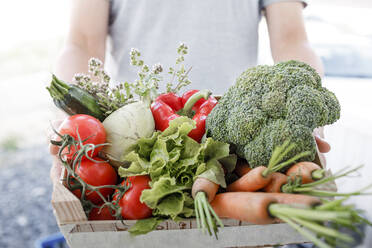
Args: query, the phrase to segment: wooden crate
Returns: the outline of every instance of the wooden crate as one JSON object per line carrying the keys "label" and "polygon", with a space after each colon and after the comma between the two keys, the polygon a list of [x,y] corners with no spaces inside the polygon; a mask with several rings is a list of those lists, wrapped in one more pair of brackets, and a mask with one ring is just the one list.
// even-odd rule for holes
{"label": "wooden crate", "polygon": [[[158,226],[156,230],[145,235],[133,236],[127,231],[136,221],[88,221],[79,199],[68,190],[61,182],[54,181],[54,187],[51,201],[58,224],[61,231],[65,237],[68,244],[71,248],[80,247],[94,248],[141,247],[159,247],[163,248],[168,247],[236,247],[262,247],[288,244],[305,243],[309,241],[294,230],[287,224],[281,223],[266,225],[255,225],[231,219],[222,219],[225,227],[220,229],[218,240],[205,234],[196,228],[196,224],[195,219],[189,219],[178,223],[171,221],[165,221]],[[321,156],[316,156],[315,162],[323,167],[324,163]],[[336,191],[335,185],[331,186]],[[64,170],[61,175],[65,175]]]}

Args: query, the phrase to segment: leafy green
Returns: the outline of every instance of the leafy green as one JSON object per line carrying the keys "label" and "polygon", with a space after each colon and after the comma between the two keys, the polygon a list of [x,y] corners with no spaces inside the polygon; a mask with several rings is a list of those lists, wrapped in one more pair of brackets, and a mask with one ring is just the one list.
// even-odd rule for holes
{"label": "leafy green", "polygon": [[165,176],[159,179],[159,180],[152,183],[151,189],[143,190],[140,200],[142,201],[140,202],[145,202],[147,206],[153,209],[157,206],[160,200],[169,195],[175,193],[179,192],[188,188],[190,188],[182,185],[176,185],[176,183],[175,178],[172,178]]}
{"label": "leafy green", "polygon": [[151,217],[153,218],[149,218],[136,221],[136,222],[133,226],[132,225],[128,231],[132,234],[135,235],[145,234],[155,229],[160,223],[164,221],[164,219],[157,217]]}
{"label": "leafy green", "polygon": [[[187,117],[180,117],[171,121],[168,128],[162,132],[155,132],[150,138],[141,138],[132,152],[125,157],[126,161],[131,162],[129,168],[119,168],[119,172],[120,176],[124,177],[147,174],[151,177],[150,189],[143,190],[140,200],[153,209],[153,216],[161,218],[171,218],[176,221],[183,217],[189,217],[194,216],[194,202],[191,196],[191,190],[194,180],[198,177],[203,177],[224,187],[226,187],[224,172],[219,160],[229,156],[229,145],[212,139],[213,138],[207,138],[204,143],[200,144],[186,135],[195,127],[195,122]],[[143,229],[143,233],[150,227],[155,228],[150,220],[143,223],[141,221],[134,229],[134,234],[141,234]]]}

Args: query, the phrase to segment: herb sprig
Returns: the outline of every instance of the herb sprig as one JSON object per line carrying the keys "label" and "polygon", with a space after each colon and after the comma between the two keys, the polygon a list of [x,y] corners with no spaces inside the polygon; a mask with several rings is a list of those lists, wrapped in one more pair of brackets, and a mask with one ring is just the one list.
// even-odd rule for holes
{"label": "herb sprig", "polygon": [[[128,82],[118,83],[115,87],[110,86],[110,76],[104,71],[102,62],[96,58],[91,58],[88,63],[88,70],[89,74],[84,74],[80,73],[75,75],[73,80],[79,87],[85,90],[96,98],[99,105],[104,114],[107,116],[119,108],[130,103],[135,102],[138,98],[148,104],[163,92],[159,92],[159,85],[163,80],[161,73],[164,71],[162,65],[158,63],[154,65],[150,68],[141,58],[141,53],[136,49],[131,49],[130,54],[130,64],[138,68],[138,78],[132,83]],[[177,93],[181,88],[190,84],[191,82],[188,78],[188,74],[192,68],[186,68],[184,64],[185,56],[188,52],[188,47],[182,42],[177,49],[178,56],[175,63],[175,67],[170,67],[168,73],[171,77],[166,86],[166,91]],[[176,86],[173,85],[176,80]]]}

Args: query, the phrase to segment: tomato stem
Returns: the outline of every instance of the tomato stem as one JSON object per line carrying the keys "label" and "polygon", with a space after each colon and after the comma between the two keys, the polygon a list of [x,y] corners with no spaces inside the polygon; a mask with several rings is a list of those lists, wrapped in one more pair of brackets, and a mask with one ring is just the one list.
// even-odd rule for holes
{"label": "tomato stem", "polygon": [[[94,162],[99,163],[106,161],[98,161],[90,157],[90,156],[96,148],[102,146],[107,145],[106,143],[94,145],[89,143],[84,145],[83,143],[87,139],[81,140],[78,130],[76,131],[78,139],[79,140],[75,140],[72,136],[66,134],[62,136],[58,132],[54,130],[61,139],[61,141],[51,143],[55,145],[60,146],[58,153],[58,157],[62,164],[65,168],[67,172],[66,179],[66,186],[71,190],[81,189],[81,195],[80,199],[85,212],[88,216],[90,211],[95,207],[99,207],[87,199],[86,200],[86,195],[92,194],[94,192],[98,195],[103,202],[102,206],[108,206],[110,211],[114,217],[118,219],[122,219],[121,214],[121,209],[118,203],[121,199],[126,191],[130,188],[130,184],[125,183],[122,185],[112,185],[94,186],[87,183],[76,173],[76,169],[80,166],[83,156]],[[118,190],[118,195],[117,199],[111,202],[103,196],[100,190],[104,188],[109,188]],[[74,147],[75,151],[72,157],[73,158],[70,162],[64,157],[63,150],[67,147],[70,153],[72,145]],[[71,180],[75,180],[75,182],[71,182]]]}

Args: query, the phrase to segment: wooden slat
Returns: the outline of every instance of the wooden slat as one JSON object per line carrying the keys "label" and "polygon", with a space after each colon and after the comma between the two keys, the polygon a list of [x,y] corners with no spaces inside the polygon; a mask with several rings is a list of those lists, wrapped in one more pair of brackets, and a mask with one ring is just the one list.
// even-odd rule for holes
{"label": "wooden slat", "polygon": [[56,217],[57,221],[59,225],[71,223],[77,223],[83,221],[87,221],[87,218],[80,202],[78,198],[74,195],[60,183],[56,182],[53,186],[53,190],[51,203],[54,209],[54,213]]}
{"label": "wooden slat", "polygon": [[270,225],[252,225],[228,227],[222,228],[219,232],[219,236],[218,240],[208,235],[202,233],[196,229],[170,230],[166,231],[162,230],[151,232],[145,235],[133,236],[126,231],[112,232],[77,232],[71,233],[65,238],[71,247],[107,248],[116,247],[137,247],[153,247],[151,248],[159,247],[163,248],[170,247],[175,247],[180,248],[185,247],[237,247],[268,246],[309,242],[287,224],[272,224]]}

